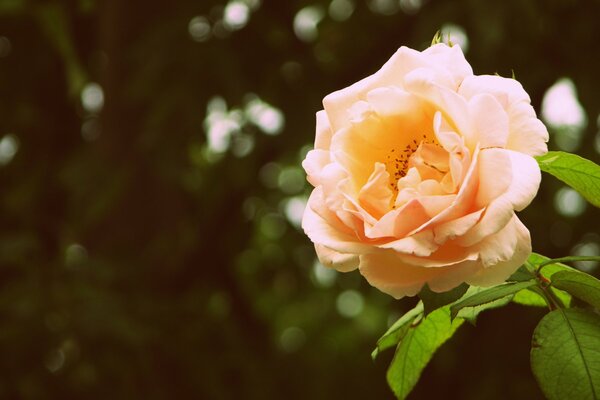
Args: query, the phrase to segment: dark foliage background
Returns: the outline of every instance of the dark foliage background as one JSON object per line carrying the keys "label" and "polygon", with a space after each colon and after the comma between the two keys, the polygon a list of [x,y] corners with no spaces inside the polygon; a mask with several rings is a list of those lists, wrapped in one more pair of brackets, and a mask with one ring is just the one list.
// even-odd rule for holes
{"label": "dark foliage background", "polygon": [[[46,1],[2,0],[0,12],[0,398],[13,399],[187,399],[392,399],[384,377],[391,353],[373,364],[369,355],[379,334],[416,300],[395,301],[367,285],[357,274],[333,274],[315,263],[313,248],[296,223],[309,189],[298,166],[314,137],[314,117],[323,96],[375,71],[401,44],[424,50],[437,30],[450,22],[469,39],[467,56],[476,73],[517,74],[539,112],[544,93],[562,77],[571,78],[586,117],[552,128],[552,149],[561,145],[598,162],[597,116],[600,110],[598,1],[548,0],[486,2],[471,0],[409,0],[213,1],[84,0]],[[435,357],[411,398],[502,399],[533,399],[542,397],[529,370],[528,352],[532,330],[544,311],[511,306],[481,316],[477,328],[466,326]],[[535,251],[551,256],[599,253],[599,213],[546,176],[538,198],[521,216],[532,232]]]}

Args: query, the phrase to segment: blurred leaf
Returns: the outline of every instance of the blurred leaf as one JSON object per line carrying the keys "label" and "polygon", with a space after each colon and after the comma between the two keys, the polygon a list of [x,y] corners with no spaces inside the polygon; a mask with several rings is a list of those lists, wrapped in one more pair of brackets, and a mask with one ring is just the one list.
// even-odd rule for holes
{"label": "blurred leaf", "polygon": [[83,87],[87,79],[86,73],[80,62],[76,52],[74,43],[72,39],[73,35],[69,31],[69,25],[67,15],[65,10],[61,5],[52,3],[47,3],[37,6],[35,15],[38,19],[39,23],[50,41],[54,46],[62,58],[66,70],[67,80],[69,87],[69,93],[72,97],[76,97]]}
{"label": "blurred leaf", "polygon": [[376,346],[371,355],[374,360],[377,357],[379,353],[398,344],[398,343],[406,334],[412,323],[423,314],[423,302],[419,302],[415,307],[406,313],[395,322],[378,341]]}
{"label": "blurred leaf", "polygon": [[436,309],[437,309],[453,302],[461,298],[467,291],[470,286],[464,283],[449,291],[441,293],[437,293],[432,291],[426,283],[418,295],[422,301],[424,306],[424,315],[427,315]]}
{"label": "blurred leaf", "polygon": [[532,342],[531,359],[532,370],[545,396],[550,400],[558,399],[597,399],[600,392],[600,353],[597,348],[600,341],[600,316],[592,312],[575,308],[571,309],[560,309],[550,312],[543,318],[535,329]]}
{"label": "blurred leaf", "polygon": [[469,296],[465,297],[451,306],[451,314],[452,318],[455,318],[460,310],[467,307],[473,307],[482,305],[511,295],[523,289],[536,285],[537,281],[533,280],[520,282],[510,282],[476,292]]}
{"label": "blurred leaf", "polygon": [[565,271],[555,273],[552,279],[552,285],[557,288],[566,291],[581,300],[586,302],[596,308],[600,310],[600,280],[582,272]]}
{"label": "blurred leaf", "polygon": [[[495,300],[479,305],[471,307],[467,307],[463,308],[458,312],[457,316],[466,320],[470,322],[471,324],[475,324],[477,318],[480,313],[487,310],[501,307],[507,304],[511,301],[511,296],[506,296]],[[478,287],[470,287],[466,294],[465,294],[464,298],[471,297],[471,296],[484,291],[488,289]]]}
{"label": "blurred leaf", "polygon": [[387,373],[387,381],[398,399],[405,399],[416,384],[420,377],[421,373],[439,347],[450,338],[462,323],[462,318],[451,321],[449,307],[445,306],[431,313],[417,325],[412,325],[399,345]]}
{"label": "blurred leaf", "polygon": [[13,14],[17,14],[25,10],[25,0],[2,0],[0,3],[0,14],[2,15]]}
{"label": "blurred leaf", "polygon": [[577,155],[559,151],[551,151],[544,155],[536,157],[541,170],[549,173],[573,188],[596,207],[600,207],[600,166],[591,161]]}

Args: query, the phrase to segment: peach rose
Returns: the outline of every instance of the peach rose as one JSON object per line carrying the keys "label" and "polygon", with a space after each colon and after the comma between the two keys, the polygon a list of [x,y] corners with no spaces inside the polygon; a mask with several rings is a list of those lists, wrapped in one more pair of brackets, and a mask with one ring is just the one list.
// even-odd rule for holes
{"label": "peach rose", "polygon": [[314,187],[303,217],[303,229],[314,243],[318,257],[323,264],[344,272],[358,269],[371,285],[396,298],[416,295],[426,283],[435,292],[447,291],[464,282],[478,286],[489,286],[503,282],[526,260],[531,251],[530,233],[514,213],[527,207],[536,194],[542,177],[534,156],[547,152],[548,132],[537,118],[528,95],[517,80],[488,75],[474,75],[460,48],[439,44],[420,52],[402,46],[379,71],[347,88],[329,94],[323,99],[324,109],[317,113],[315,149],[310,151],[303,163],[309,181]]}

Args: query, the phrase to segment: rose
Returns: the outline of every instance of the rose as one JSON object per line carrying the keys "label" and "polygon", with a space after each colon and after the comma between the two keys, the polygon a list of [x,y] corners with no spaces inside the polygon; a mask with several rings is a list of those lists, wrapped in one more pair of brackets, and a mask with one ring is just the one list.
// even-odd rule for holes
{"label": "rose", "polygon": [[528,95],[516,80],[487,75],[474,75],[460,48],[438,44],[420,52],[402,46],[376,74],[323,98],[324,109],[317,113],[315,148],[308,153],[303,165],[310,183],[315,187],[309,199],[303,218],[303,229],[314,243],[318,257],[323,264],[341,271],[358,269],[371,285],[397,298],[416,295],[426,283],[435,292],[447,291],[464,282],[479,286],[489,286],[503,282],[525,261],[531,251],[530,233],[514,213],[527,206],[535,196],[541,179],[539,167],[532,156],[546,153],[548,134],[544,125],[537,119]]}

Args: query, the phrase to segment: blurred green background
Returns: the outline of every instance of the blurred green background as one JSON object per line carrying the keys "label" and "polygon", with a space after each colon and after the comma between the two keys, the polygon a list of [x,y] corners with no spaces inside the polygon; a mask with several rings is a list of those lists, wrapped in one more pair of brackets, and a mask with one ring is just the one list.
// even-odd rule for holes
{"label": "blurred green background", "polygon": [[[531,95],[533,105],[551,129],[551,148],[573,151],[598,162],[600,149],[597,117],[600,111],[600,3],[595,1],[355,0],[205,0],[168,2],[105,0],[38,1],[2,0],[0,12],[0,399],[392,399],[384,374],[392,352],[373,363],[369,357],[377,338],[415,299],[396,301],[370,287],[357,273],[340,274],[318,265],[311,244],[298,227],[309,189],[300,165],[314,138],[314,117],[324,95],[376,71],[401,44],[423,50],[439,28],[461,46],[477,74],[515,75]],[[410,398],[503,399],[534,399],[542,397],[529,370],[528,352],[533,328],[544,312],[512,305],[480,316],[477,328],[466,326],[437,354]],[[521,217],[532,232],[535,251],[551,256],[600,254],[600,213],[551,177],[545,176],[539,195]],[[595,263],[577,265],[598,275]]]}

